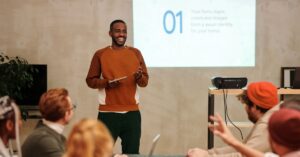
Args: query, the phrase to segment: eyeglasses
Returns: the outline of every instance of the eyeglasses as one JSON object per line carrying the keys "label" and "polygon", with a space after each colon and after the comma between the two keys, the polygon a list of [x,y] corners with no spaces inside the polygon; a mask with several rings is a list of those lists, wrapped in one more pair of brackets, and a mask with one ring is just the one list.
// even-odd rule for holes
{"label": "eyeglasses", "polygon": [[73,111],[77,108],[77,104],[72,104],[72,107],[68,110],[73,110]]}

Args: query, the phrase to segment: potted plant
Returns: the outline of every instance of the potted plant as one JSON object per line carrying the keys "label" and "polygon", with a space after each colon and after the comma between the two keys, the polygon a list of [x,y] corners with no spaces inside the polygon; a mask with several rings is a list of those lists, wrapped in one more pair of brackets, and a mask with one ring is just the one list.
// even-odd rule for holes
{"label": "potted plant", "polygon": [[15,57],[10,57],[2,53],[0,53],[0,97],[7,95],[14,99],[21,99],[23,98],[22,93],[22,89],[25,88],[30,88],[33,84],[33,78],[32,73],[37,71],[35,70],[38,70],[29,65],[26,59],[17,56]]}

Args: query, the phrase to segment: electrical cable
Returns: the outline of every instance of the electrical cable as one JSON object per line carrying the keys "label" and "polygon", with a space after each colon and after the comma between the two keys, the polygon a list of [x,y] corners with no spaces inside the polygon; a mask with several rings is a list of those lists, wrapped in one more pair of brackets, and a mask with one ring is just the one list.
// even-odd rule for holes
{"label": "electrical cable", "polygon": [[234,124],[232,120],[230,118],[228,112],[227,98],[228,94],[228,90],[223,89],[223,93],[224,109],[224,117],[226,125],[227,125],[227,118],[228,120],[239,132],[241,136],[242,141],[244,139],[243,134],[240,128]]}

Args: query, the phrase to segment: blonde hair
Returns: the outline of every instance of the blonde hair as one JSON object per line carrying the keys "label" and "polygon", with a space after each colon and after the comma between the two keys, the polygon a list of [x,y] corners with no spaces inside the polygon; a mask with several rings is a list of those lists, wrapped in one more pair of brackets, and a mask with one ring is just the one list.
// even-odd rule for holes
{"label": "blonde hair", "polygon": [[83,119],[74,126],[67,140],[66,147],[66,151],[64,157],[108,157],[112,156],[113,142],[113,140],[108,130],[104,124],[98,120],[92,119]]}

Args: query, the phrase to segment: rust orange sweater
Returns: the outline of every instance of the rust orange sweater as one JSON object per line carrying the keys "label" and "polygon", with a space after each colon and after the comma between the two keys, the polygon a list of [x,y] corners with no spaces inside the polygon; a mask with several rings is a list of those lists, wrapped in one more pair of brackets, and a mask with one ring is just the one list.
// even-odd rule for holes
{"label": "rust orange sweater", "polygon": [[[139,96],[137,90],[137,84],[141,87],[147,86],[149,77],[147,71],[145,63],[141,53],[138,49],[131,47],[124,46],[126,47],[116,49],[109,46],[104,48],[97,51],[94,55],[92,59],[90,67],[86,79],[87,85],[91,88],[99,90],[99,111],[132,111],[139,110],[138,106],[139,102]],[[116,78],[127,76],[127,78],[120,81],[120,86],[113,88],[107,88],[108,82],[110,80],[116,79]],[[134,77],[134,74],[140,66],[142,69],[142,77],[136,81]]]}

